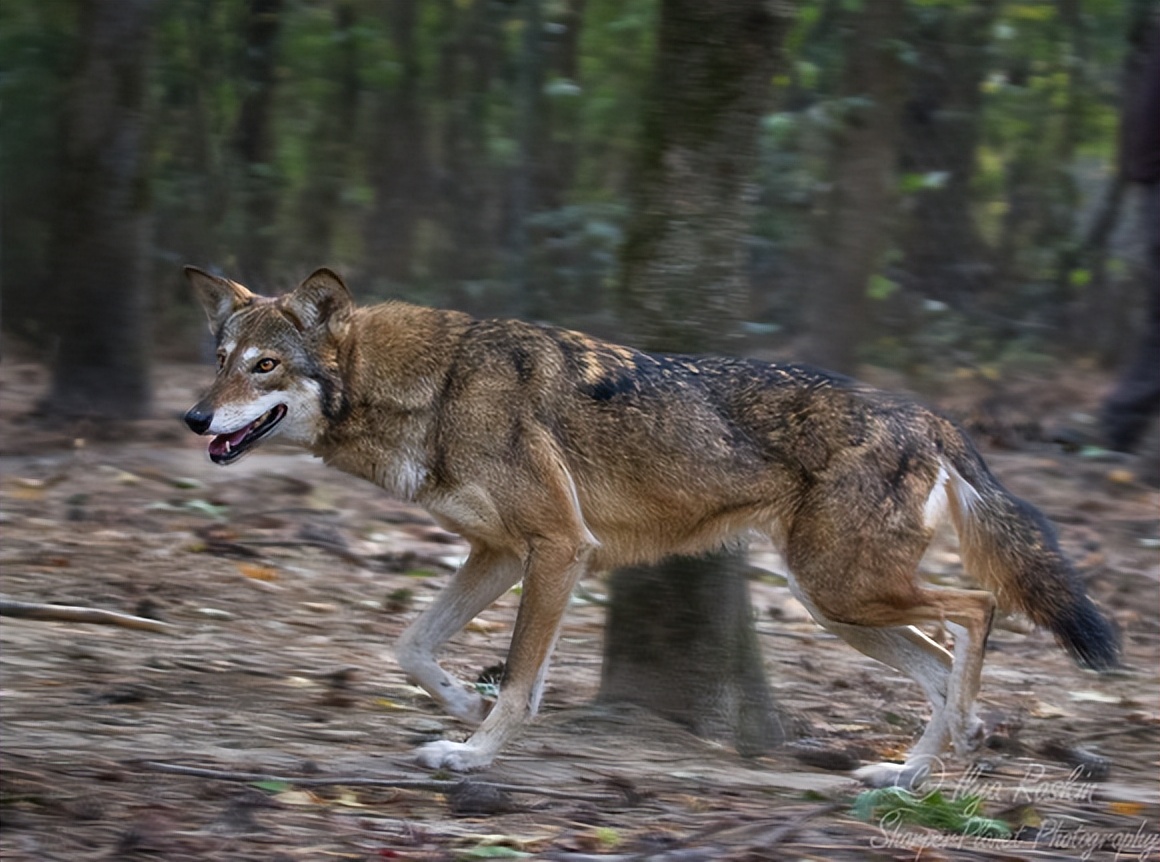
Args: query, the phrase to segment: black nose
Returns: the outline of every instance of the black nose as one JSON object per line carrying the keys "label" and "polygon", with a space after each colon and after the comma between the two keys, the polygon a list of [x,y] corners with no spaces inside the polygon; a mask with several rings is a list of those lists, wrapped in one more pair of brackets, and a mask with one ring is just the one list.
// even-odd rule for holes
{"label": "black nose", "polygon": [[208,431],[213,418],[213,411],[205,410],[199,404],[189,410],[184,417],[186,423],[191,430],[198,434],[204,434]]}

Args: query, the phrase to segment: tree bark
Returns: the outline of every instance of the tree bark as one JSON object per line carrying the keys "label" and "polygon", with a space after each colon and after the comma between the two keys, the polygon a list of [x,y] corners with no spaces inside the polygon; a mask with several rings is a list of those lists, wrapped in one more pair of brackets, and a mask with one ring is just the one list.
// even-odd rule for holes
{"label": "tree bark", "polygon": [[421,64],[418,38],[419,10],[417,0],[393,0],[383,7],[399,66],[399,79],[390,91],[375,94],[374,133],[369,141],[368,174],[374,197],[373,208],[365,228],[366,269],[373,279],[384,277],[391,282],[407,282],[412,276],[415,231],[430,198],[431,171],[427,142],[427,123],[420,94]]}
{"label": "tree bark", "polygon": [[63,113],[61,185],[54,236],[53,286],[56,292],[59,345],[54,359],[52,388],[43,406],[50,414],[128,419],[145,415],[150,403],[147,314],[143,267],[148,203],[144,148],[144,105],[153,0],[82,0],[79,4],[80,52]]}
{"label": "tree bark", "polygon": [[541,189],[536,180],[540,170],[539,162],[544,154],[544,126],[546,119],[544,108],[543,26],[541,0],[523,0],[521,5],[523,13],[521,46],[517,61],[517,131],[519,158],[511,173],[508,207],[510,212],[508,245],[510,265],[508,279],[516,296],[525,297],[525,312],[534,317],[541,303],[536,301],[539,290],[529,290],[529,219],[539,208],[538,196]]}
{"label": "tree bark", "polygon": [[721,552],[701,558],[675,557],[659,565],[631,567],[615,571],[610,582],[611,606],[607,622],[603,671],[599,699],[608,702],[638,703],[706,738],[731,739],[742,756],[758,755],[782,743],[791,736],[767,684],[746,581],[747,565],[743,554]]}
{"label": "tree bark", "polygon": [[[662,4],[657,58],[644,118],[630,222],[623,251],[620,294],[627,323],[639,344],[654,350],[707,351],[731,345],[748,299],[745,265],[752,178],[757,167],[759,122],[768,104],[776,50],[787,22],[773,16],[762,0],[736,0],[707,4],[691,0],[667,0]],[[784,742],[785,732],[768,689],[753,627],[741,553],[721,553],[701,558],[672,558],[660,564],[622,569],[613,574],[600,698],[606,701],[629,701],[645,706],[708,736],[733,739],[739,751],[750,755]]]}
{"label": "tree bark", "polygon": [[745,0],[709,4],[676,0],[662,3],[657,60],[644,112],[642,136],[630,198],[632,213],[622,252],[621,298],[623,318],[636,340],[652,350],[715,350],[732,344],[749,298],[744,264],[758,153],[758,123],[768,104],[775,48],[784,27],[759,1]]}
{"label": "tree bark", "polygon": [[259,286],[269,284],[269,269],[275,246],[278,191],[274,168],[275,147],[272,127],[272,116],[278,36],[281,28],[282,0],[248,0],[248,11],[245,29],[242,85],[243,97],[236,131],[235,144],[243,173],[242,186],[244,196],[242,208],[244,225],[238,259],[242,275],[248,283]]}
{"label": "tree bark", "polygon": [[879,265],[891,227],[895,198],[897,146],[900,124],[901,71],[895,42],[902,31],[905,13],[904,0],[881,0],[861,4],[861,11],[848,22],[849,38],[845,75],[846,112],[834,150],[829,207],[822,241],[829,263],[808,297],[810,329],[809,360],[845,374],[855,370],[859,345],[865,334],[868,286]]}
{"label": "tree bark", "polygon": [[502,72],[503,16],[507,14],[503,5],[476,0],[463,4],[443,0],[443,15],[447,32],[440,50],[435,99],[445,107],[433,130],[434,151],[432,196],[441,230],[440,242],[429,262],[432,276],[450,282],[450,303],[458,308],[481,314],[488,309],[464,287],[491,274],[503,237],[501,191],[487,167],[489,95]]}
{"label": "tree bark", "polygon": [[980,291],[980,286],[991,281],[989,276],[994,264],[973,220],[970,193],[982,121],[982,82],[987,69],[987,51],[999,5],[997,0],[976,0],[963,6],[942,6],[921,10],[922,19],[915,28],[921,74],[912,77],[902,119],[902,171],[931,178],[931,183],[915,192],[902,237],[903,264],[909,284],[917,293],[954,303]]}
{"label": "tree bark", "polygon": [[359,60],[355,35],[358,20],[354,0],[340,0],[334,8],[334,30],[328,58],[328,78],[334,84],[333,97],[319,114],[309,142],[310,177],[304,185],[299,201],[299,220],[300,238],[293,256],[302,264],[303,271],[308,271],[327,261],[331,253],[336,220],[342,211],[342,192],[349,179],[346,175],[350,150],[349,143],[356,124],[360,89]]}

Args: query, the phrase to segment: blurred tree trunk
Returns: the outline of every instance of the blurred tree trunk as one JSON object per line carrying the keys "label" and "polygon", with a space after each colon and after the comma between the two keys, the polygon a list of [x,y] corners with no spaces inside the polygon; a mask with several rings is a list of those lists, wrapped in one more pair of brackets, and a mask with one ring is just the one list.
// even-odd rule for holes
{"label": "blurred tree trunk", "polygon": [[965,4],[917,9],[913,43],[919,55],[915,66],[922,72],[911,77],[902,124],[902,170],[921,179],[922,186],[914,191],[902,238],[903,264],[911,286],[918,294],[952,302],[968,298],[994,279],[989,276],[994,264],[972,218],[971,189],[982,119],[982,91],[993,27],[999,8],[998,0],[975,0]]}
{"label": "blurred tree trunk", "polygon": [[149,406],[147,305],[144,278],[147,199],[143,108],[145,101],[153,0],[79,0],[79,53],[62,116],[61,185],[54,226],[52,279],[56,297],[57,339],[52,386],[43,408],[51,414],[126,419],[144,416]]}
{"label": "blurred tree trunk", "polygon": [[901,73],[897,42],[905,27],[905,0],[878,0],[860,4],[847,21],[846,65],[844,72],[845,115],[834,146],[830,200],[823,230],[823,246],[828,263],[807,298],[810,327],[809,360],[842,373],[854,372],[859,345],[864,335],[868,313],[867,293],[871,276],[876,273],[890,234],[895,202],[897,147],[900,127]]}
{"label": "blurred tree trunk", "polygon": [[784,25],[755,0],[713,4],[668,0],[661,7],[657,61],[643,119],[642,138],[630,194],[632,212],[622,252],[622,317],[637,341],[653,349],[695,351],[720,349],[731,344],[748,303],[745,237],[749,229],[759,122],[768,105],[774,55]]}
{"label": "blurred tree trunk", "polygon": [[482,0],[470,0],[464,5],[447,1],[443,12],[449,32],[440,48],[436,99],[444,107],[435,145],[438,156],[436,195],[446,245],[432,262],[435,276],[452,282],[450,303],[459,308],[478,310],[475,299],[465,288],[465,283],[485,278],[492,272],[496,249],[501,247],[504,234],[496,185],[488,168],[488,119],[490,94],[503,68],[503,36],[499,26],[500,16],[508,14],[502,5]]}
{"label": "blurred tree trunk", "polygon": [[[158,80],[148,112],[152,176],[159,181],[159,191],[154,203],[152,239],[157,255],[173,261],[209,262],[222,261],[224,248],[236,254],[236,243],[225,241],[232,188],[228,167],[235,159],[228,146],[220,146],[218,119],[223,93],[231,91],[233,58],[222,37],[225,27],[208,12],[206,3],[170,2],[161,4],[155,24],[155,57],[166,59],[158,64]],[[167,335],[167,326],[182,325],[182,315],[172,314],[177,308],[200,313],[195,307],[197,300],[176,266],[172,266],[155,291],[153,309],[158,338]]]}
{"label": "blurred tree trunk", "polygon": [[[1072,286],[1077,275],[1086,272],[1089,277],[1073,304],[1068,332],[1074,343],[1094,352],[1106,367],[1126,360],[1135,344],[1123,334],[1133,331],[1133,318],[1140,313],[1135,300],[1139,288],[1134,279],[1116,279],[1109,271],[1112,258],[1112,238],[1118,228],[1126,201],[1131,199],[1125,167],[1131,159],[1128,143],[1134,110],[1142,103],[1141,95],[1148,81],[1150,48],[1160,41],[1160,9],[1148,0],[1132,0],[1128,7],[1126,43],[1122,74],[1118,169],[1109,181],[1103,200],[1081,244],[1060,254],[1057,278],[1060,283]],[[1140,212],[1142,234],[1145,238],[1160,236],[1160,225],[1148,223],[1149,217],[1156,217],[1145,209]]]}
{"label": "blurred tree trunk", "polygon": [[[567,297],[554,277],[558,271],[574,265],[557,241],[560,235],[559,223],[527,222],[540,213],[554,214],[568,203],[568,195],[574,186],[578,153],[577,142],[579,131],[579,51],[586,0],[567,0],[556,7],[554,21],[540,26],[541,40],[537,57],[539,69],[534,93],[529,93],[528,105],[532,108],[528,150],[532,157],[525,165],[531,189],[527,216],[523,219],[522,248],[524,315],[535,319],[550,319],[567,307]],[[585,309],[599,301],[587,294],[584,298]],[[528,257],[538,257],[539,267],[533,266]]]}
{"label": "blurred tree trunk", "polygon": [[517,59],[518,76],[517,99],[517,132],[519,155],[511,173],[509,233],[508,241],[511,263],[509,280],[516,296],[523,298],[530,316],[542,311],[533,295],[539,291],[529,289],[529,219],[538,209],[540,162],[545,153],[544,140],[547,120],[544,108],[543,28],[541,0],[522,0],[523,13],[521,47]]}
{"label": "blurred tree trunk", "polygon": [[333,84],[333,97],[319,114],[308,143],[309,176],[304,185],[299,200],[299,218],[300,240],[292,255],[309,271],[330,259],[336,221],[343,209],[342,191],[349,181],[347,175],[351,139],[356,125],[360,86],[359,63],[355,33],[357,18],[354,0],[341,0],[334,7],[334,31],[328,50],[326,79]]}
{"label": "blurred tree trunk", "polygon": [[748,566],[744,553],[720,552],[702,557],[673,557],[657,565],[626,568],[614,572],[609,583],[611,603],[606,626],[604,660],[599,698],[603,702],[627,702],[642,705],[706,738],[731,740],[740,754],[752,757],[784,743],[792,734],[769,688],[755,627],[746,577]]}
{"label": "blurred tree trunk", "polygon": [[[747,300],[745,241],[750,223],[750,184],[757,166],[759,123],[768,106],[776,53],[787,23],[773,16],[764,0],[736,0],[707,4],[693,0],[664,0],[661,9],[658,52],[642,131],[632,213],[622,257],[621,291],[627,322],[642,345],[653,350],[704,351],[730,345]],[[672,558],[658,565],[627,568],[613,574],[600,700],[638,702],[707,736],[731,737],[741,753],[758,753],[784,741],[785,733],[767,684],[755,635],[741,554],[724,552],[700,558]]]}
{"label": "blurred tree trunk", "polygon": [[238,259],[242,277],[256,287],[268,286],[270,278],[269,270],[275,246],[278,187],[274,169],[275,146],[272,123],[278,36],[280,31],[283,0],[248,0],[241,75],[242,101],[235,136],[235,146],[241,163],[244,225]]}
{"label": "blurred tree trunk", "polygon": [[393,282],[407,282],[412,275],[416,227],[428,204],[431,174],[427,143],[427,128],[420,95],[421,70],[418,35],[418,0],[393,0],[383,7],[394,45],[399,70],[397,81],[389,91],[376,93],[372,134],[369,139],[368,174],[374,197],[373,208],[365,228],[366,267],[373,278],[383,277]]}
{"label": "blurred tree trunk", "polygon": [[[578,155],[577,138],[579,127],[579,100],[576,96],[553,90],[552,97],[544,100],[542,107],[544,117],[538,129],[541,140],[537,177],[537,197],[543,209],[551,210],[563,206],[575,180]],[[555,27],[546,38],[544,66],[550,79],[547,83],[550,89],[556,85],[578,85],[580,77],[580,50],[586,0],[567,0],[560,8]]]}

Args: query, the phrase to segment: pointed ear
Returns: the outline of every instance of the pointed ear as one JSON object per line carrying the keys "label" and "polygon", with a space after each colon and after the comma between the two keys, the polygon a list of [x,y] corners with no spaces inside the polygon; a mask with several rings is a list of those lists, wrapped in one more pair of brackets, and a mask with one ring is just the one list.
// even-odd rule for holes
{"label": "pointed ear", "polygon": [[330,269],[320,268],[307,278],[291,293],[284,297],[284,309],[295,318],[302,332],[326,326],[333,332],[343,325],[354,307],[354,301],[348,289],[340,277]]}
{"label": "pointed ear", "polygon": [[185,266],[184,272],[206,311],[209,320],[211,332],[216,334],[227,318],[240,309],[250,305],[256,296],[243,286],[227,279],[212,275],[192,266]]}

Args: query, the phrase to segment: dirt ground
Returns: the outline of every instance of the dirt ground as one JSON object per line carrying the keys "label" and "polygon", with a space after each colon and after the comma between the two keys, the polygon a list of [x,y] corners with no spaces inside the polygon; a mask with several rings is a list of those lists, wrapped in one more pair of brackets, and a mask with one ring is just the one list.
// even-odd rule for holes
{"label": "dirt ground", "polygon": [[[172,624],[169,634],[87,624],[4,618],[1,629],[0,854],[5,860],[322,860],[535,858],[564,860],[961,859],[1157,859],[1160,849],[1160,492],[1143,480],[1151,465],[1042,441],[1044,428],[1084,422],[1106,381],[1090,374],[947,387],[940,404],[978,429],[994,470],[1015,492],[1036,502],[1058,525],[1064,543],[1125,633],[1126,669],[1103,677],[1077,670],[1047,636],[1015,619],[1000,620],[990,645],[979,706],[991,732],[987,747],[968,759],[949,757],[936,781],[945,797],[977,793],[987,814],[1024,827],[1019,840],[989,841],[921,827],[857,820],[850,811],[859,789],[845,772],[820,768],[828,753],[872,759],[903,752],[927,718],[919,689],[819,630],[789,596],[773,553],[754,548],[754,563],[770,572],[752,583],[758,626],[774,693],[809,730],[809,740],[750,761],[636,709],[591,706],[600,676],[604,584],[594,576],[578,591],[557,651],[540,719],[494,766],[465,784],[415,768],[408,752],[423,740],[466,733],[402,676],[391,655],[394,638],[446,581],[465,549],[420,512],[300,454],[271,447],[225,470],[209,463],[200,441],[177,423],[209,370],[175,363],[158,368],[156,417],[121,427],[46,428],[28,415],[47,380],[40,365],[0,363],[0,554],[5,598],[136,613]],[[503,659],[519,596],[511,592],[479,618],[450,646],[446,664],[469,680]],[[941,538],[925,563],[935,580],[954,582],[960,569],[952,540]]]}

